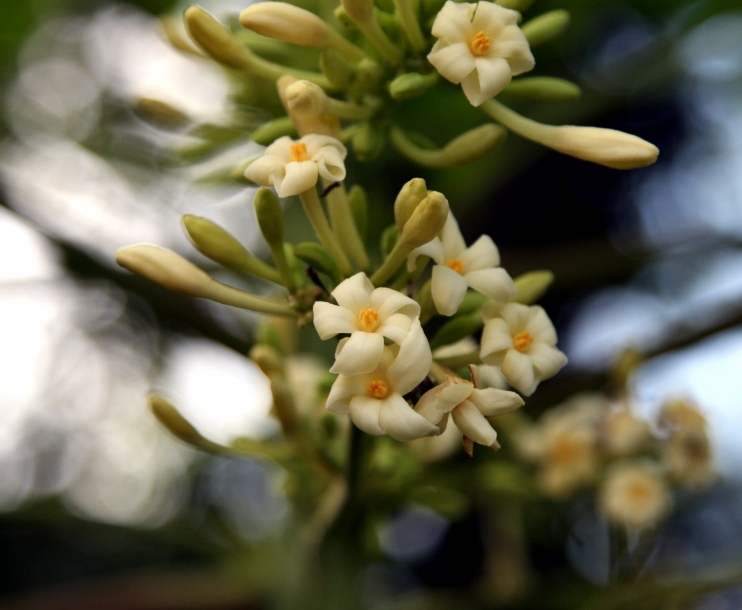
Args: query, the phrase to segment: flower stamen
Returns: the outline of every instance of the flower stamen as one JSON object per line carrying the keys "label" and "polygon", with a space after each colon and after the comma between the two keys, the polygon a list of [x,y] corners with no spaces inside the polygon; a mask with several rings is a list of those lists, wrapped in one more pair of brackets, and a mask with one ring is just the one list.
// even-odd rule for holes
{"label": "flower stamen", "polygon": [[370,395],[376,398],[381,399],[386,397],[388,393],[388,385],[384,382],[380,380],[374,380],[369,386],[368,391]]}
{"label": "flower stamen", "polygon": [[526,331],[522,331],[524,332],[519,333],[513,337],[513,345],[516,350],[520,352],[523,352],[530,346],[534,339],[530,333]]}
{"label": "flower stamen", "polygon": [[379,315],[374,309],[362,309],[359,313],[359,329],[363,331],[372,333],[376,331],[379,325]]}
{"label": "flower stamen", "polygon": [[481,32],[476,33],[469,43],[469,48],[474,56],[480,57],[486,54],[490,48],[490,39],[482,30]]}
{"label": "flower stamen", "polygon": [[308,161],[309,157],[306,145],[304,142],[298,142],[292,145],[291,144],[289,162],[301,162]]}
{"label": "flower stamen", "polygon": [[446,266],[450,268],[459,274],[463,274],[464,267],[462,261],[458,259],[454,259],[447,262]]}

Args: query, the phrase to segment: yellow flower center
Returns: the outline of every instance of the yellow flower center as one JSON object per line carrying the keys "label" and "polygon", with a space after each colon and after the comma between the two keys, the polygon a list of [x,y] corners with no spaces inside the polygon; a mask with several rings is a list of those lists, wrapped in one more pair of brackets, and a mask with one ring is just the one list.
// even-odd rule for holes
{"label": "yellow flower center", "polygon": [[482,56],[488,52],[490,48],[490,39],[485,35],[483,31],[480,31],[470,40],[469,45],[471,51],[474,56]]}
{"label": "yellow flower center", "polygon": [[628,496],[631,501],[637,504],[642,504],[648,502],[652,497],[652,490],[646,482],[642,481],[635,481],[628,486],[626,491]]}
{"label": "yellow flower center", "polygon": [[513,344],[514,348],[518,351],[523,352],[530,346],[533,341],[533,337],[526,331],[522,331],[524,332],[519,333],[513,337]]}
{"label": "yellow flower center", "polygon": [[462,261],[458,259],[454,259],[446,263],[446,266],[450,268],[459,274],[463,274],[463,269],[464,269]]}
{"label": "yellow flower center", "polygon": [[368,391],[370,395],[376,398],[381,399],[386,398],[388,391],[388,387],[386,383],[380,380],[374,380],[369,386]]}
{"label": "yellow flower center", "polygon": [[561,438],[556,441],[552,447],[550,452],[550,456],[553,462],[564,465],[576,462],[582,454],[581,447],[570,438]]}
{"label": "yellow flower center", "polygon": [[359,313],[359,329],[365,332],[375,332],[379,325],[379,316],[377,312],[372,309],[362,309]]}
{"label": "yellow flower center", "polygon": [[292,145],[290,151],[289,162],[299,162],[308,161],[309,157],[306,146],[305,142],[299,142]]}

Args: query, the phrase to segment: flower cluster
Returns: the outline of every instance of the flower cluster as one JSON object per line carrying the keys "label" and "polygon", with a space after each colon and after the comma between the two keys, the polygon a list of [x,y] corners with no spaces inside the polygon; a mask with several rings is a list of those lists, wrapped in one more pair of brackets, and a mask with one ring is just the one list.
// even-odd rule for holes
{"label": "flower cluster", "polygon": [[637,529],[643,529],[657,524],[669,511],[672,504],[671,486],[701,487],[714,481],[711,450],[704,417],[696,408],[683,401],[670,401],[662,408],[654,431],[648,422],[635,416],[626,404],[614,404],[602,394],[583,394],[547,411],[536,424],[521,432],[517,443],[522,457],[536,466],[538,484],[543,494],[556,499],[565,499],[580,491],[596,489],[598,506],[611,523]]}

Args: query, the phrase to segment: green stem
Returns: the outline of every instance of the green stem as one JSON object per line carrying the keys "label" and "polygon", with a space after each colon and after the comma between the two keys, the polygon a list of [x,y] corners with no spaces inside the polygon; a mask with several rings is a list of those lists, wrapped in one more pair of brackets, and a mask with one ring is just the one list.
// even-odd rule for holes
{"label": "green stem", "polygon": [[362,239],[359,233],[348,202],[347,193],[342,184],[327,194],[328,208],[333,229],[338,237],[344,249],[353,259],[361,270],[366,271],[370,268],[370,262]]}
{"label": "green stem", "polygon": [[393,66],[397,66],[402,61],[402,52],[391,41],[374,18],[372,18],[362,23],[356,22],[357,26],[387,62]]}
{"label": "green stem", "polygon": [[411,44],[413,49],[418,53],[422,53],[427,50],[427,43],[420,27],[415,8],[410,0],[394,0],[398,16],[407,37]]}
{"label": "green stem", "polygon": [[410,252],[414,249],[406,241],[403,236],[400,236],[392,250],[383,263],[376,271],[370,279],[373,285],[377,287],[386,283],[405,261]]}
{"label": "green stem", "polygon": [[319,240],[335,260],[341,275],[346,278],[352,275],[352,268],[349,260],[342,248],[328,221],[323,209],[315,188],[313,187],[299,194],[301,200],[305,211]]}
{"label": "green stem", "polygon": [[550,148],[557,127],[540,123],[531,119],[526,118],[493,99],[483,102],[480,107],[484,112],[507,128],[525,138],[543,145]]}

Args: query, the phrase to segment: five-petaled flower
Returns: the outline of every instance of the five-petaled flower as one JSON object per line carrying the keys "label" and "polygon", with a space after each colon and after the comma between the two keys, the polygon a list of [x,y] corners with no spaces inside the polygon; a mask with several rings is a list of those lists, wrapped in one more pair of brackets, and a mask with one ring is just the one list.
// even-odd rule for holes
{"label": "five-petaled flower", "polygon": [[313,188],[317,183],[319,177],[333,182],[342,181],[346,174],[344,162],[347,152],[343,144],[331,136],[310,134],[296,141],[287,136],[279,138],[265,150],[264,154],[249,165],[245,171],[245,177],[262,186],[274,186],[280,198],[299,194]]}
{"label": "five-petaled flower", "polygon": [[449,316],[455,314],[462,302],[469,287],[500,303],[511,301],[517,293],[513,280],[505,270],[499,266],[500,258],[498,249],[490,237],[482,234],[468,249],[455,219],[450,213],[440,236],[413,251],[408,257],[408,269],[413,270],[418,256],[425,255],[431,257],[437,264],[433,267],[431,285],[432,297],[439,313]]}
{"label": "five-petaled flower", "polygon": [[350,333],[350,337],[336,355],[336,360],[330,372],[345,375],[355,375],[369,373],[377,367],[383,355],[385,338],[400,345],[411,332],[415,340],[423,343],[430,353],[429,344],[419,324],[413,325],[420,312],[419,304],[396,290],[384,287],[374,288],[364,273],[360,272],[340,283],[331,293],[339,305],[321,301],[316,302],[313,309],[314,325],[321,339],[326,340],[338,334]]}
{"label": "five-petaled flower", "polygon": [[497,315],[485,321],[481,342],[481,359],[486,364],[500,366],[503,373],[509,384],[525,395],[530,396],[535,390],[539,382],[556,374],[567,362],[566,356],[555,347],[557,336],[553,325],[545,311],[539,306],[528,306],[516,303],[509,303],[497,309]]}
{"label": "five-petaled flower", "polygon": [[[376,435],[386,434],[398,440],[407,441],[440,433],[440,428],[415,411],[405,400],[404,395],[410,392],[424,380],[432,364],[432,356],[426,339],[417,332],[421,324],[416,318],[409,333],[400,346],[395,345],[383,347],[382,357],[377,367],[370,372],[358,375],[339,375],[331,388],[326,405],[328,410],[339,413],[349,413],[352,420],[357,427],[369,434]],[[343,338],[338,349],[341,354],[351,340]]]}
{"label": "five-petaled flower", "polygon": [[532,70],[535,62],[527,40],[517,24],[519,13],[490,2],[483,1],[476,4],[456,3],[448,0],[438,14],[432,28],[432,34],[438,39],[427,58],[443,77],[456,84],[460,83],[467,98],[472,105],[477,106],[501,92],[510,82],[513,76]]}

